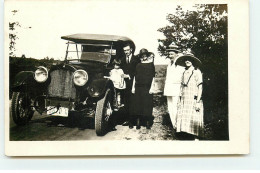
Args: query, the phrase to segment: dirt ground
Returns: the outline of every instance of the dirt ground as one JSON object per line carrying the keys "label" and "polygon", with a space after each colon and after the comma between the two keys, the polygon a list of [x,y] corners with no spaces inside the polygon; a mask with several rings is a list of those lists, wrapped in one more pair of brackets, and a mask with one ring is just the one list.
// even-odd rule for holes
{"label": "dirt ground", "polygon": [[[94,125],[94,121],[91,119],[87,119],[75,121],[74,127],[68,126],[67,123],[67,118],[41,115],[36,112],[33,117],[31,121],[27,125],[23,126],[16,126],[11,118],[10,127],[10,141],[52,141],[75,140],[141,140],[139,141],[148,140],[175,140],[177,139],[169,121],[169,118],[167,117],[166,110],[165,98],[158,95],[154,97],[154,107],[153,112],[154,120],[151,129],[147,129],[143,126],[138,131],[135,127],[130,130],[128,126],[116,125],[116,131],[109,131],[106,135],[102,136],[97,136],[95,132]],[[89,124],[83,127],[79,124]]]}

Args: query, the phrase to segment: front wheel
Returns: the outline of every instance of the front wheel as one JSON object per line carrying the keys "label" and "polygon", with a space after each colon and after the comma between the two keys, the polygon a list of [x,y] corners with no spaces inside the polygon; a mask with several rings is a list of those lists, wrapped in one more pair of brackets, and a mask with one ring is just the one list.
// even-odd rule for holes
{"label": "front wheel", "polygon": [[31,100],[28,95],[28,94],[21,92],[14,92],[12,96],[11,107],[11,114],[14,122],[18,125],[24,125],[28,123],[31,119],[34,113],[34,112],[31,106]]}
{"label": "front wheel", "polygon": [[96,112],[95,119],[95,125],[96,133],[98,136],[102,136],[106,134],[110,117],[112,114],[112,98],[110,89],[108,89],[105,94],[104,97],[97,102]]}

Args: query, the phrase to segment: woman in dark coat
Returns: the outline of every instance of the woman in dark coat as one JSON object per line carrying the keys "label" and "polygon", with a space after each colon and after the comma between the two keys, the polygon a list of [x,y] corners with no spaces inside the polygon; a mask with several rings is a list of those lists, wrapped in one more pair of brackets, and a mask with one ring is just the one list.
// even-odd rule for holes
{"label": "woman in dark coat", "polygon": [[134,101],[133,105],[132,110],[136,118],[137,126],[136,124],[136,129],[140,129],[140,123],[141,121],[145,122],[146,128],[149,129],[152,123],[152,118],[153,118],[152,114],[153,108],[153,83],[155,75],[155,67],[153,63],[153,59],[150,58],[154,56],[154,54],[150,52],[149,52],[145,49],[141,49],[140,52],[139,56],[141,61],[136,67],[135,75],[133,84],[132,93],[134,93]]}

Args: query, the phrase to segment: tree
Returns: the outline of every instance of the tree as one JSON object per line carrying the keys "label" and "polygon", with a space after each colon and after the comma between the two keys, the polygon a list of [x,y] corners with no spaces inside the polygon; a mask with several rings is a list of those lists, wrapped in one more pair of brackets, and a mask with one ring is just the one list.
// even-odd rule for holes
{"label": "tree", "polygon": [[161,27],[158,31],[163,33],[166,37],[166,39],[160,39],[159,42],[160,44],[158,49],[161,54],[165,56],[165,46],[167,46],[173,42],[179,46],[183,51],[189,48],[193,50],[197,54],[205,53],[207,54],[213,51],[216,46],[224,47],[227,42],[227,5],[194,5],[194,11],[183,11],[181,6],[177,6],[175,14],[168,14],[166,19],[172,24],[162,28]]}
{"label": "tree", "polygon": [[[16,40],[20,38],[17,35],[17,27],[21,27],[20,23],[17,21],[12,21],[10,22],[9,23],[9,40],[10,38],[9,47],[9,56],[16,56],[15,54],[16,48],[15,50]],[[16,14],[18,11],[17,10],[14,10],[12,11],[13,15],[17,15]]]}
{"label": "tree", "polygon": [[205,120],[211,121],[215,119],[218,121],[225,121],[225,126],[227,126],[228,115],[228,50],[227,9],[227,5],[213,4],[194,5],[193,10],[183,10],[181,6],[177,6],[175,14],[168,14],[166,18],[170,24],[157,30],[163,33],[166,38],[157,40],[159,41],[158,51],[162,55],[166,56],[166,48],[173,42],[184,52],[190,49],[194,54],[194,55],[200,59],[203,65],[201,69],[203,73],[204,83],[204,87],[203,96],[205,108]]}
{"label": "tree", "polygon": [[[17,15],[18,11],[16,10],[12,10],[14,11],[11,11],[13,15],[13,17],[12,21],[9,22],[9,41],[10,39],[9,46],[9,57],[16,57],[15,50],[16,52],[16,43],[17,39],[19,39],[18,35],[19,35],[17,30],[19,29],[17,28],[21,28],[21,26],[20,22],[16,20],[14,16]],[[33,27],[29,26],[27,27],[23,27],[23,29],[30,29]]]}

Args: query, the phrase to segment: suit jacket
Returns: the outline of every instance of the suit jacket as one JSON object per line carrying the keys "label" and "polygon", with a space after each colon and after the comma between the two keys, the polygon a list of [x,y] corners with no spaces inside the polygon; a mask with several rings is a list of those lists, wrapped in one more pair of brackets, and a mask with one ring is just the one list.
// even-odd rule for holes
{"label": "suit jacket", "polygon": [[126,87],[131,90],[133,81],[133,79],[135,75],[136,66],[140,61],[139,57],[138,57],[134,55],[132,55],[132,59],[131,57],[130,63],[126,63],[126,58],[125,56],[122,60],[122,68],[124,72],[124,74],[129,74],[131,79],[130,80],[126,80],[126,85],[127,85]]}

